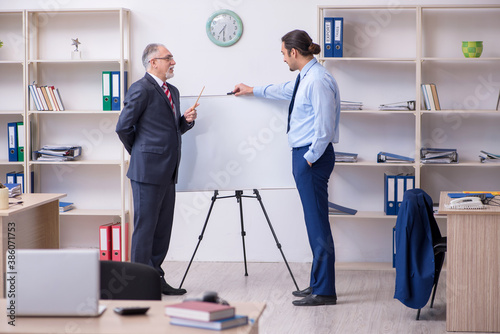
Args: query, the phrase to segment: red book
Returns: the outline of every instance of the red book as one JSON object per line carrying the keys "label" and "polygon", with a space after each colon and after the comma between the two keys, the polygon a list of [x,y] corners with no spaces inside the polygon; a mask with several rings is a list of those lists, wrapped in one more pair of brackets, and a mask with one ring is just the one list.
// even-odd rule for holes
{"label": "red book", "polygon": [[167,316],[189,319],[205,321],[211,321],[229,318],[235,316],[235,308],[231,306],[208,302],[198,301],[187,301],[180,303],[166,306],[165,312]]}

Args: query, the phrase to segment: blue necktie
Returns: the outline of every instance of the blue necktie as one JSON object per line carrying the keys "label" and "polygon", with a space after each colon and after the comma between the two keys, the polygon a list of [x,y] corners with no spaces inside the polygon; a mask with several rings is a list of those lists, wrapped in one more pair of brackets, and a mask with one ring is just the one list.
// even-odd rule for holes
{"label": "blue necktie", "polygon": [[300,72],[299,75],[297,77],[294,89],[289,107],[288,121],[287,132],[288,133],[290,129],[290,122],[292,110],[293,110],[294,102],[297,91],[300,81]]}

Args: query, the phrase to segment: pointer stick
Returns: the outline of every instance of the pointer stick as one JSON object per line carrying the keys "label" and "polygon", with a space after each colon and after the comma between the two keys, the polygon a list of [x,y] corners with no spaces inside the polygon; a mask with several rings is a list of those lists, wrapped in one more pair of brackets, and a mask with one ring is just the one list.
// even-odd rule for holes
{"label": "pointer stick", "polygon": [[204,85],[203,87],[194,105],[193,104],[193,108],[194,110],[200,98],[205,87]]}

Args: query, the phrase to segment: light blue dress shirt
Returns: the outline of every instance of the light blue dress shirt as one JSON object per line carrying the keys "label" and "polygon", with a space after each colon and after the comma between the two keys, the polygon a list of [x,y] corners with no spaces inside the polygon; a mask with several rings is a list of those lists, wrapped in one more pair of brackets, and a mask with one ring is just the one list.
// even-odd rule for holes
{"label": "light blue dress shirt", "polygon": [[[303,67],[300,73],[300,83],[296,95],[290,121],[290,130],[288,134],[289,147],[297,147],[310,146],[304,157],[308,161],[313,163],[320,158],[329,143],[337,143],[339,139],[340,97],[338,86],[333,76],[314,58]],[[295,80],[284,83],[253,87],[254,96],[272,99],[291,100],[295,84]]]}

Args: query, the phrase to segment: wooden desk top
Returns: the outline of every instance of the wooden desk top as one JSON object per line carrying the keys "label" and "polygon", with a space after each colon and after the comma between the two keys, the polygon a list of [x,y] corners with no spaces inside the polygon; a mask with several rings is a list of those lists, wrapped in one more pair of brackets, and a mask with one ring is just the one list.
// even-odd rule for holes
{"label": "wooden desk top", "polygon": [[[100,303],[108,307],[100,317],[16,317],[14,326],[8,324],[9,319],[6,314],[6,299],[0,299],[0,308],[5,311],[0,314],[0,333],[134,333],[146,333],[150,334],[161,333],[174,333],[178,334],[199,333],[211,333],[216,331],[169,325],[169,317],[165,315],[165,306],[178,302],[157,301],[115,300],[101,300]],[[249,333],[255,330],[253,323],[258,321],[265,307],[265,303],[255,303],[229,302],[236,307],[236,313],[246,315],[252,320],[252,324],[224,330],[223,334],[238,334]],[[126,316],[120,316],[114,312],[112,308],[121,306],[151,306],[146,315]]]}
{"label": "wooden desk top", "polygon": [[20,195],[13,198],[9,198],[9,203],[14,203],[20,201],[24,202],[21,204],[10,204],[9,209],[4,210],[0,210],[0,216],[9,216],[9,215],[27,210],[33,207],[39,206],[64,197],[67,195],[65,194],[39,193],[28,193]]}
{"label": "wooden desk top", "polygon": [[[448,215],[453,214],[461,215],[468,214],[472,214],[477,215],[475,214],[483,215],[481,214],[496,215],[500,215],[500,206],[491,205],[487,205],[485,209],[452,209],[446,208],[446,205],[449,205],[452,199],[448,195],[448,193],[457,193],[457,191],[452,192],[450,191],[441,191],[440,196],[438,214],[444,214]],[[494,200],[500,204],[500,196],[495,196]]]}

